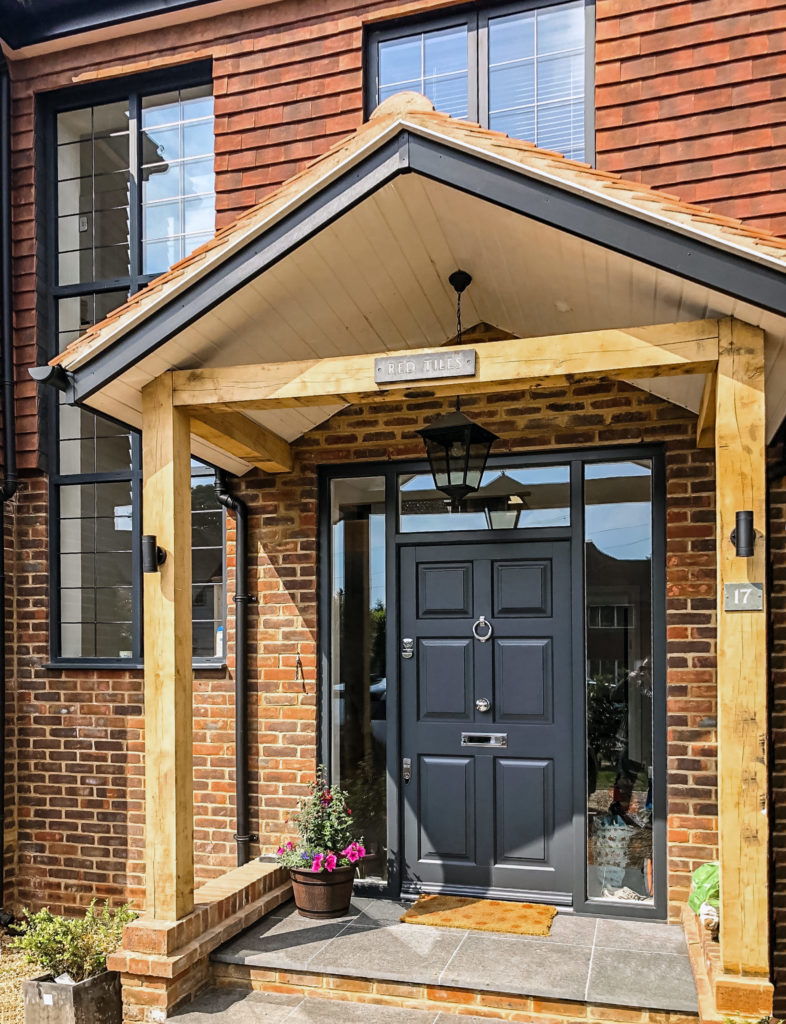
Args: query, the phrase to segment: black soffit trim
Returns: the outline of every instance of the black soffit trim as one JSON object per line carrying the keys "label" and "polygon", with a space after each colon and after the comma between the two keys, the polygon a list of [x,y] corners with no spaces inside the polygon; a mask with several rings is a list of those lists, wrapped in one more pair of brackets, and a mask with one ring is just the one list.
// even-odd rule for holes
{"label": "black soffit trim", "polygon": [[202,5],[206,0],[110,0],[70,2],[66,0],[0,0],[0,36],[12,49],[17,49],[144,18]]}
{"label": "black soffit trim", "polygon": [[152,352],[257,275],[266,270],[400,173],[414,172],[629,257],[780,315],[786,317],[786,274],[740,254],[733,253],[618,208],[613,208],[590,196],[579,194],[445,144],[405,129],[200,280],[193,283],[116,342],[73,373],[67,399],[72,402],[83,401]]}

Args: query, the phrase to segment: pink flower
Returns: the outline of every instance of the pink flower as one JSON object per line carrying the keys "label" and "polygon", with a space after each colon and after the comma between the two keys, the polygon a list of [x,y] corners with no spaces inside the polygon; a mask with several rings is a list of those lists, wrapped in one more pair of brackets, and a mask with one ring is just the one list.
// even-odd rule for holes
{"label": "pink flower", "polygon": [[355,843],[357,850],[358,856],[363,859],[366,855],[366,849],[361,845]]}
{"label": "pink flower", "polygon": [[318,854],[314,856],[312,864],[312,872],[319,872],[322,868],[322,863],[324,859],[324,854]]}
{"label": "pink flower", "polygon": [[284,849],[281,847],[279,847],[277,851],[277,855],[281,856],[284,852]]}
{"label": "pink flower", "polygon": [[325,867],[328,872],[332,872],[336,868],[337,862],[336,854],[330,853],[325,857]]}
{"label": "pink flower", "polygon": [[290,851],[293,849],[293,844],[290,840],[286,845],[286,849]]}

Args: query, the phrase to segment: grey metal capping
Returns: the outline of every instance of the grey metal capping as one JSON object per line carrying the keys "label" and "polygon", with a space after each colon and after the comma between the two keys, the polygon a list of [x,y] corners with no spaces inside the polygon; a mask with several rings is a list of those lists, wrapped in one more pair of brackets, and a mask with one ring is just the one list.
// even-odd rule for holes
{"label": "grey metal capping", "polygon": [[671,227],[644,220],[632,213],[605,205],[593,197],[579,194],[489,161],[483,157],[457,150],[443,143],[413,134],[409,148],[411,170],[460,190],[645,263],[722,292],[780,315],[786,315],[786,269],[779,271],[763,265],[748,257],[721,249],[697,238],[691,239]]}

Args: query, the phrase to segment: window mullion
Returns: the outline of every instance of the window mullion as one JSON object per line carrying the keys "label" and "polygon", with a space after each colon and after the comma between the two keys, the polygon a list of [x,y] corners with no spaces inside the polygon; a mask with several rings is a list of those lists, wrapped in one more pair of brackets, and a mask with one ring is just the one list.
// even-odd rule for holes
{"label": "window mullion", "polygon": [[130,289],[132,294],[140,288],[139,280],[142,268],[141,259],[141,217],[142,195],[141,162],[141,101],[138,92],[129,96],[129,243]]}
{"label": "window mullion", "polygon": [[474,25],[471,20],[468,32],[470,44],[469,86],[470,119],[476,120],[482,127],[487,128],[489,124],[489,105],[488,72],[489,62],[488,39],[488,16],[474,14]]}

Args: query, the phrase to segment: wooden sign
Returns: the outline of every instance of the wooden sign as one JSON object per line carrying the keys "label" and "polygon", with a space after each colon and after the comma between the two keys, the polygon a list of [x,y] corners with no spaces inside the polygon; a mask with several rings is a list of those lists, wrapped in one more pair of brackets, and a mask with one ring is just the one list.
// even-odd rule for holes
{"label": "wooden sign", "polygon": [[758,611],[763,610],[763,583],[725,583],[724,588],[724,611]]}
{"label": "wooden sign", "polygon": [[410,356],[380,357],[375,359],[375,382],[379,384],[393,382],[428,380],[455,377],[470,377],[476,374],[476,351],[468,349],[448,352],[414,353]]}

